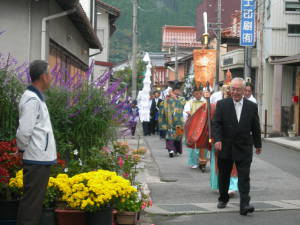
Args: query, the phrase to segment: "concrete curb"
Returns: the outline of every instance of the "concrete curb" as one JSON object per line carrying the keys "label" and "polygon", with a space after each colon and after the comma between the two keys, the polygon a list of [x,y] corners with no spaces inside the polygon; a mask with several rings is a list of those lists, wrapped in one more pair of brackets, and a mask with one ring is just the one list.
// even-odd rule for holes
{"label": "concrete curb", "polygon": [[262,138],[263,142],[273,143],[289,149],[292,150],[296,151],[300,151],[300,148],[292,145],[289,143],[284,143],[280,140],[272,138],[263,138],[263,140]]}

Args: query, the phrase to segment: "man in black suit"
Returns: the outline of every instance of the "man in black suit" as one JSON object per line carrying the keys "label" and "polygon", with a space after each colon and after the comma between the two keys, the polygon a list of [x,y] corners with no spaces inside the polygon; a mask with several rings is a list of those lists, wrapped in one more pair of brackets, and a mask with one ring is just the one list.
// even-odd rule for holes
{"label": "man in black suit", "polygon": [[253,143],[256,149],[256,154],[261,154],[261,133],[257,106],[256,104],[244,98],[243,98],[245,83],[242,78],[234,78],[231,82],[231,98],[224,99],[217,102],[216,110],[212,123],[213,135],[215,143],[215,149],[219,151],[218,156],[219,180],[219,202],[217,206],[219,208],[225,208],[229,199],[228,191],[230,182],[230,174],[234,163],[236,164],[238,175],[238,185],[240,196],[240,214],[243,215],[254,212],[254,206],[249,205],[250,199],[249,193],[250,191],[250,170],[253,154]]}
{"label": "man in black suit", "polygon": [[154,91],[153,94],[154,97],[153,97],[151,106],[150,111],[150,130],[151,134],[155,134],[155,133],[158,129],[158,115],[160,103],[163,101],[159,98],[160,96],[160,92],[158,91]]}

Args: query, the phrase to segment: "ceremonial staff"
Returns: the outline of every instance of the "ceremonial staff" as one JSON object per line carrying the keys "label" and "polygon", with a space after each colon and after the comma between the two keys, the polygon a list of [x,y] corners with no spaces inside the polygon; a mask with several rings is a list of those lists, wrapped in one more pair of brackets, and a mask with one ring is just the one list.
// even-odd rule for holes
{"label": "ceremonial staff", "polygon": [[[211,115],[210,97],[208,95],[206,98],[205,96],[207,103],[207,116],[208,130],[209,138],[208,142],[210,146],[212,142],[211,133],[211,118],[210,113]],[[207,29],[207,13],[205,12],[203,13],[204,27],[203,40],[204,46],[202,46],[206,49],[208,49],[208,41],[209,35]],[[207,79],[206,86],[206,91],[210,92],[210,84],[208,80]]]}

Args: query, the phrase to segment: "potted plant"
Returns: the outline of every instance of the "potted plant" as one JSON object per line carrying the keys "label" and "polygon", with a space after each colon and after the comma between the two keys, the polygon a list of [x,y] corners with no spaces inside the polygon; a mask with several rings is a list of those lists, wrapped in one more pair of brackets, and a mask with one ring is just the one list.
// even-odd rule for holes
{"label": "potted plant", "polygon": [[[57,187],[61,193],[60,200],[66,202],[68,208],[71,209],[81,210],[86,212],[87,224],[90,225],[111,225],[112,221],[112,204],[120,198],[125,199],[129,197],[138,190],[130,185],[129,181],[119,176],[114,172],[103,170],[98,170],[85,173],[81,173],[71,177],[65,174],[60,174],[55,178],[50,179],[51,185],[52,185]],[[59,220],[59,225],[63,225]],[[57,209],[56,213],[60,213]]]}
{"label": "potted plant", "polygon": [[129,197],[131,198],[124,199],[120,199],[120,201],[116,202],[114,206],[114,207],[117,211],[116,220],[118,224],[136,224],[138,219],[138,213],[140,212],[142,204],[142,200],[139,198],[138,193],[134,193]]}
{"label": "potted plant", "polygon": [[295,124],[292,124],[291,127],[292,128],[288,130],[288,133],[289,137],[295,137],[296,135],[295,128]]}
{"label": "potted plant", "polygon": [[0,217],[0,221],[11,220],[16,220],[17,214],[18,205],[21,194],[21,189],[15,188],[9,185],[10,178],[15,176],[17,172],[21,167],[21,160],[20,156],[16,154],[17,149],[16,144],[16,140],[14,139],[11,141],[0,141],[0,211],[2,212]]}
{"label": "potted plant", "polygon": [[116,216],[118,225],[119,224],[136,224],[139,219],[140,215],[140,212],[146,208],[152,206],[152,201],[150,197],[148,189],[146,189],[145,185],[138,183],[137,183],[136,187],[138,191],[130,196],[130,198],[124,199],[120,199],[114,206],[114,207],[117,211],[117,216]]}

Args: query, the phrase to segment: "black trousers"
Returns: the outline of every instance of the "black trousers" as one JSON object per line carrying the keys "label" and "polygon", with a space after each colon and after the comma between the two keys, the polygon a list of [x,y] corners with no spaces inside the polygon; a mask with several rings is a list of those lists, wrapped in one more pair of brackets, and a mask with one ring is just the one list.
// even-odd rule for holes
{"label": "black trousers", "polygon": [[150,135],[150,125],[149,124],[151,123],[147,122],[143,121],[145,122],[142,122],[143,131],[143,135],[145,136]]}
{"label": "black trousers", "polygon": [[136,124],[134,125],[132,125],[131,130],[131,135],[134,136],[135,134],[136,128]]}
{"label": "black trousers", "polygon": [[150,132],[151,134],[155,134],[157,132],[158,128],[158,121],[154,119],[151,119],[150,122]]}
{"label": "black trousers", "polygon": [[23,173],[24,193],[23,197],[20,202],[18,212],[17,225],[39,225],[40,221],[40,218],[42,211],[43,202],[50,174],[50,165],[43,165],[23,164]]}
{"label": "black trousers", "polygon": [[219,178],[219,192],[220,194],[219,201],[226,202],[230,201],[229,200],[228,189],[229,189],[231,172],[233,165],[233,163],[235,163],[237,168],[238,174],[238,186],[240,197],[240,207],[243,207],[249,205],[250,198],[249,194],[250,190],[250,168],[252,161],[252,159],[239,161],[234,161],[230,159],[224,159],[218,158]]}

